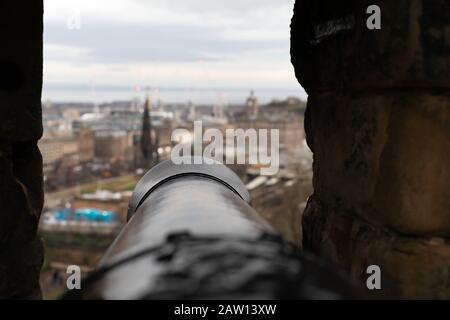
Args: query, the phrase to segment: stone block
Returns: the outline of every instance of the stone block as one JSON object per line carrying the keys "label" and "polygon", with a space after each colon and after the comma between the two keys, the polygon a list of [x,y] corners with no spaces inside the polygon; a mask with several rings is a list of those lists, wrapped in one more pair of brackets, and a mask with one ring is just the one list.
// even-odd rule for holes
{"label": "stone block", "polygon": [[[291,35],[291,57],[297,77],[308,93],[335,90],[357,90],[407,88],[415,89],[428,87],[436,89],[449,89],[448,75],[450,71],[450,2],[446,0],[397,0],[358,1],[352,0],[341,1],[329,0],[297,0],[295,7]],[[368,13],[367,8],[371,5],[379,5],[381,12],[381,29],[369,30],[367,26]]]}
{"label": "stone block", "polygon": [[314,191],[316,199],[330,206],[352,211],[363,218],[383,225],[401,233],[419,236],[450,236],[450,127],[450,112],[448,97],[441,95],[414,93],[398,93],[386,94],[376,93],[336,95],[327,93],[310,97],[306,119],[306,131],[309,145],[314,152]]}

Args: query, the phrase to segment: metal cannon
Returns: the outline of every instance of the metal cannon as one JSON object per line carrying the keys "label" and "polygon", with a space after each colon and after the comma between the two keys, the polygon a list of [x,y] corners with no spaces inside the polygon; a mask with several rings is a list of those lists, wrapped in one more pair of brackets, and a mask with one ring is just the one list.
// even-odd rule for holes
{"label": "metal cannon", "polygon": [[355,291],[348,281],[311,256],[299,252],[297,248],[285,242],[250,205],[250,196],[240,179],[227,167],[219,163],[175,165],[169,160],[154,167],[139,181],[129,202],[128,222],[106,253],[96,271],[84,281],[82,290],[69,292],[65,298],[72,299],[294,299],[334,299],[354,297]]}

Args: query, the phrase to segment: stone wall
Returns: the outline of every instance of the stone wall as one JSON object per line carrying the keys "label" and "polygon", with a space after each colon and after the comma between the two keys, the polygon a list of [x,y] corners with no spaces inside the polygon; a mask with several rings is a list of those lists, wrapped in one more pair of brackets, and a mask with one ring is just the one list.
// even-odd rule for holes
{"label": "stone wall", "polygon": [[36,143],[42,133],[41,107],[42,67],[42,30],[43,5],[42,0],[0,1],[0,122],[0,261],[0,299],[8,298],[12,299],[19,298],[35,299],[40,298],[39,273],[43,258],[43,250],[41,240],[36,236],[39,217],[43,206],[43,195],[42,158]]}
{"label": "stone wall", "polygon": [[[297,0],[292,24],[291,55],[297,78],[309,95],[305,124],[308,144],[314,153],[314,194],[309,200],[303,219],[304,247],[342,266],[356,279],[365,284],[367,265],[377,264],[382,268],[382,295],[390,297],[427,298],[450,298],[450,37],[450,2],[443,0],[429,1],[425,0],[371,1]],[[381,30],[369,30],[366,26],[368,5],[377,4],[381,10]]]}

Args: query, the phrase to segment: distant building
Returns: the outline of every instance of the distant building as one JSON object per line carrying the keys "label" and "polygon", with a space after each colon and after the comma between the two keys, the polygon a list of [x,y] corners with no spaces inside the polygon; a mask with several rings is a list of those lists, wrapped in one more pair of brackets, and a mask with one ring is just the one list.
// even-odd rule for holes
{"label": "distant building", "polygon": [[282,118],[269,119],[261,117],[256,121],[249,119],[242,119],[227,127],[237,129],[241,128],[245,130],[250,129],[260,130],[265,129],[269,130],[274,129],[279,129],[280,148],[288,153],[293,154],[297,152],[303,148],[303,141],[305,137],[302,118],[294,115],[290,115]]}
{"label": "distant building", "polygon": [[247,112],[250,117],[258,117],[259,113],[259,109],[258,100],[255,95],[253,89],[250,93],[250,95],[247,99]]}
{"label": "distant building", "polygon": [[58,162],[66,158],[66,159],[71,158],[71,163],[78,163],[78,152],[79,144],[75,136],[71,134],[66,132],[62,133],[58,133],[51,131],[50,132],[46,132],[44,136],[38,143],[39,148],[42,154],[43,160],[44,168],[55,165]]}
{"label": "distant building", "polygon": [[44,167],[52,164],[61,159],[64,153],[62,143],[59,141],[55,141],[54,139],[50,139],[45,137],[39,141],[38,145],[42,155]]}
{"label": "distant building", "polygon": [[62,118],[68,120],[76,120],[80,118],[80,110],[76,108],[66,108],[66,109],[62,111]]}
{"label": "distant building", "polygon": [[77,137],[78,144],[79,160],[80,164],[82,164],[90,162],[94,160],[95,152],[95,135],[93,131],[88,128],[83,128],[79,133]]}
{"label": "distant building", "polygon": [[197,115],[196,108],[195,104],[191,101],[189,101],[187,107],[189,111],[187,118],[187,120],[192,121],[198,120],[197,119]]}
{"label": "distant building", "polygon": [[260,107],[253,90],[247,100],[245,112],[234,112],[230,124],[226,127],[237,129],[254,129],[258,130],[263,129],[279,129],[279,134],[281,151],[290,154],[294,154],[303,148],[303,142],[305,137],[303,125],[303,102],[296,98],[291,97],[286,100],[280,101],[274,101],[269,104]]}
{"label": "distant building", "polygon": [[48,171],[54,169],[56,165],[60,166],[69,167],[87,163],[94,160],[94,143],[95,145],[94,133],[90,130],[85,128],[76,135],[69,132],[47,131],[38,143],[43,159],[44,171]]}
{"label": "distant building", "polygon": [[133,143],[132,134],[125,131],[101,131],[95,133],[95,158],[102,161],[110,163],[123,161],[130,160],[126,157],[132,155],[132,151]]}

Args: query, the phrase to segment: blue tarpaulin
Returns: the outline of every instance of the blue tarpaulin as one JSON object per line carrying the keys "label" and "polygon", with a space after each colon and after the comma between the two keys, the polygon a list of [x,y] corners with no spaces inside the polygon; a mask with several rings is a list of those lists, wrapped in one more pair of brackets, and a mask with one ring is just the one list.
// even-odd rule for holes
{"label": "blue tarpaulin", "polygon": [[80,221],[102,222],[106,223],[110,223],[115,221],[116,220],[116,216],[115,212],[98,210],[99,209],[84,208],[86,209],[79,209],[75,211],[74,219]]}

